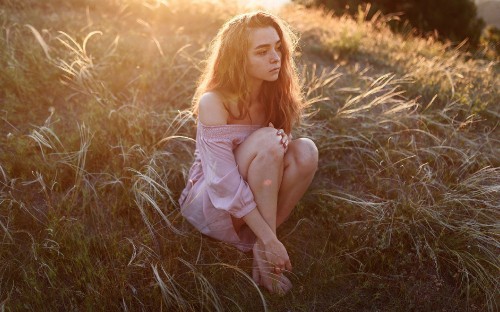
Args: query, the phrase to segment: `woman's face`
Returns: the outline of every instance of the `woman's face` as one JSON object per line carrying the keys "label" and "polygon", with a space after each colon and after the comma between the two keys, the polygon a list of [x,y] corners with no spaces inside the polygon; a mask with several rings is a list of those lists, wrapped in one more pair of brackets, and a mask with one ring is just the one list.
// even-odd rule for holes
{"label": "woman's face", "polygon": [[277,80],[280,72],[282,52],[281,51],[281,42],[277,32],[272,26],[261,28],[254,28],[250,29],[249,38],[249,49],[247,53],[248,61],[247,73],[252,81],[273,81]]}

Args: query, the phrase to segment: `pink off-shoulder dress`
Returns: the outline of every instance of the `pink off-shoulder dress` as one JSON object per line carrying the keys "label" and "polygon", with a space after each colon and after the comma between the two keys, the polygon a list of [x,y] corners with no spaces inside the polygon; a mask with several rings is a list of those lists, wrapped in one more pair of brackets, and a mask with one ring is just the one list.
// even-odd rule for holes
{"label": "pink off-shoulder dress", "polygon": [[195,227],[202,233],[213,238],[235,245],[239,249],[245,252],[251,250],[256,238],[252,231],[246,225],[242,226],[237,234],[234,228],[230,217],[241,218],[257,207],[253,195],[248,183],[241,177],[234,155],[234,150],[252,133],[262,126],[256,125],[225,125],[213,126],[205,125],[198,121],[196,140],[195,160],[189,172],[187,184],[179,199],[182,215]]}

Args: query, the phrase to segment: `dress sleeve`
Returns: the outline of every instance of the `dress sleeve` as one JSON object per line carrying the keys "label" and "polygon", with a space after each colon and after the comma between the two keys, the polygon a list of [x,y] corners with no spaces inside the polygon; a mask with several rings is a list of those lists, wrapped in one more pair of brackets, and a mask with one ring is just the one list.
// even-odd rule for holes
{"label": "dress sleeve", "polygon": [[230,127],[220,126],[205,126],[199,123],[198,128],[198,145],[202,166],[205,178],[206,188],[210,200],[215,208],[225,210],[236,218],[242,218],[256,207],[253,194],[248,184],[240,174],[235,158],[233,150],[233,140]]}

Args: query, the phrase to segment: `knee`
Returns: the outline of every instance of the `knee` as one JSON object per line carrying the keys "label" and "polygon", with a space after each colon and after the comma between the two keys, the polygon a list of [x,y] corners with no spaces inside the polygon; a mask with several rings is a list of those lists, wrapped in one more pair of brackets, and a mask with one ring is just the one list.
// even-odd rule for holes
{"label": "knee", "polygon": [[305,175],[312,174],[316,172],[318,168],[318,150],[314,142],[307,138],[301,138],[294,141],[295,147],[294,145],[293,161],[295,166],[301,173]]}
{"label": "knee", "polygon": [[256,131],[258,136],[258,149],[256,157],[257,159],[266,161],[275,162],[282,162],[285,154],[284,146],[280,143],[281,137],[276,134],[277,130],[271,127],[265,127]]}

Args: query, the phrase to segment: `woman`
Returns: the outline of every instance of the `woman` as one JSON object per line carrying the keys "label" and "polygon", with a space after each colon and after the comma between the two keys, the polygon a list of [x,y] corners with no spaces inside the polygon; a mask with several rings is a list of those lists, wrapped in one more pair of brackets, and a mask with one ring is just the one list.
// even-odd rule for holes
{"label": "woman", "polygon": [[293,285],[282,273],[293,269],[286,249],[276,236],[276,228],[285,221],[310,184],[317,168],[318,154],[315,144],[309,139],[291,139],[291,128],[299,121],[303,105],[295,67],[292,56],[296,41],[293,34],[279,18],[264,12],[256,12],[236,16],[223,26],[212,44],[210,56],[193,100],[193,112],[198,115],[195,160],[189,172],[189,180],[179,200],[183,216],[201,232],[219,240],[231,243],[244,252],[252,250],[254,256],[253,279],[271,292],[285,294]]}

